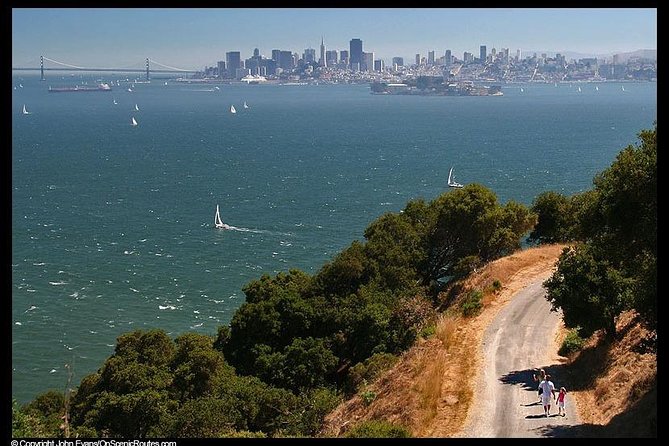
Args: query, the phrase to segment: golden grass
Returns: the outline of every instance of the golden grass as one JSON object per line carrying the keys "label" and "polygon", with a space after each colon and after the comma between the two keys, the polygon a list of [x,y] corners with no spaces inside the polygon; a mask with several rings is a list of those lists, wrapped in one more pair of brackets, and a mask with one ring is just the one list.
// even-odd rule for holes
{"label": "golden grass", "polygon": [[436,324],[435,333],[436,338],[439,339],[447,350],[452,346],[455,334],[455,333],[460,319],[455,316],[441,313],[438,317]]}

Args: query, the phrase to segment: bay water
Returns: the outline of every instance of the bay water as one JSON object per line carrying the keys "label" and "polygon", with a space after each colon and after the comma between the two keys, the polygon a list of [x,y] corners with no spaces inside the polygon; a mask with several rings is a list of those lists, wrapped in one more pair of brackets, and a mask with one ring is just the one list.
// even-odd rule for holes
{"label": "bay water", "polygon": [[[542,191],[553,190],[568,195],[592,188],[593,176],[610,165],[621,148],[638,143],[637,132],[652,127],[657,115],[656,83],[530,84],[504,86],[500,97],[372,96],[368,85],[201,85],[159,80],[145,83],[116,82],[121,76],[103,78],[114,83],[112,92],[48,93],[48,85],[95,84],[98,76],[77,76],[52,75],[45,82],[32,75],[14,75],[12,82],[11,217],[12,396],[22,403],[49,389],[63,390],[67,382],[66,362],[73,365],[75,386],[83,376],[98,369],[111,353],[118,335],[137,329],[162,328],[173,336],[190,331],[214,335],[220,325],[228,324],[235,310],[244,302],[243,285],[263,275],[296,268],[313,273],[354,240],[362,240],[365,226],[385,212],[398,212],[413,198],[430,200],[447,191],[447,174],[452,166],[455,182],[479,183],[493,190],[502,204],[512,199],[527,205]],[[215,229],[213,224],[216,204],[232,230]]]}

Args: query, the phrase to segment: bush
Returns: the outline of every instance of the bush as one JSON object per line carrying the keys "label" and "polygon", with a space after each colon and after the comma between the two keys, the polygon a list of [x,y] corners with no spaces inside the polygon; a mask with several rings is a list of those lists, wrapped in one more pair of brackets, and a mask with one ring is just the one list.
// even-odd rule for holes
{"label": "bush", "polygon": [[567,356],[576,352],[582,349],[586,341],[580,336],[578,332],[578,327],[569,331],[562,343],[560,348],[557,353],[563,356]]}
{"label": "bush", "polygon": [[499,279],[495,279],[492,284],[493,291],[497,292],[498,291],[500,290],[502,286],[500,281]]}
{"label": "bush", "polygon": [[482,304],[481,300],[483,295],[480,290],[471,290],[468,294],[465,300],[461,305],[462,314],[466,317],[475,316],[480,312],[482,308]]}
{"label": "bush", "polygon": [[426,326],[421,330],[419,334],[422,338],[426,339],[432,336],[436,333],[436,326],[435,324],[431,324]]}
{"label": "bush", "polygon": [[347,387],[351,393],[358,391],[364,382],[373,382],[381,373],[390,368],[398,361],[398,357],[389,353],[376,353],[363,362],[357,364],[349,369],[347,380]]}
{"label": "bush", "polygon": [[367,390],[360,394],[361,398],[366,406],[369,406],[374,401],[376,397],[376,393],[370,390]]}
{"label": "bush", "polygon": [[404,427],[399,425],[395,425],[389,422],[382,420],[369,420],[361,423],[352,428],[345,436],[349,438],[410,438],[411,436],[410,432]]}

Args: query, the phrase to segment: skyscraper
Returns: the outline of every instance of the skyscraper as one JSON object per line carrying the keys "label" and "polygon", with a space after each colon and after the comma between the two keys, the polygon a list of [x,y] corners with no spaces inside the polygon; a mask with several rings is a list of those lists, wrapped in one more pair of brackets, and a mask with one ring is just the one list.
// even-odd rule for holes
{"label": "skyscraper", "polygon": [[428,54],[428,64],[433,65],[434,65],[435,61],[435,52],[433,51],[429,51]]}
{"label": "skyscraper", "polygon": [[452,54],[450,49],[449,49],[445,51],[445,57],[444,55],[445,64],[446,66],[450,66],[452,62]]}
{"label": "skyscraper", "polygon": [[481,45],[480,48],[480,62],[484,64],[486,62],[487,54],[487,50],[486,45]]}
{"label": "skyscraper", "polygon": [[395,65],[399,66],[403,66],[403,57],[393,57],[392,60],[393,67]]}
{"label": "skyscraper", "polygon": [[322,37],[322,41],[320,47],[320,56],[319,65],[323,67],[327,67],[326,49],[323,36]]}
{"label": "skyscraper", "polygon": [[230,75],[235,76],[237,68],[241,68],[241,59],[239,51],[235,51],[231,52],[226,52],[226,65],[227,71]]}
{"label": "skyscraper", "polygon": [[356,39],[350,40],[350,55],[349,53],[351,67],[352,68],[356,63],[359,69],[363,62],[363,43],[361,39]]}
{"label": "skyscraper", "polygon": [[421,59],[421,57],[419,53],[418,52],[415,56],[415,65],[420,65]]}

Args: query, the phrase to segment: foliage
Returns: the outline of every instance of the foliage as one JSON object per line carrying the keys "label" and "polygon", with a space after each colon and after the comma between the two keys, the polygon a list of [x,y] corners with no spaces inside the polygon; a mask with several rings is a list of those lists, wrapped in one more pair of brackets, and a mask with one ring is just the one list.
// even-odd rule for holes
{"label": "foliage", "polygon": [[528,241],[542,243],[553,243],[564,242],[570,240],[574,231],[573,227],[575,223],[571,207],[571,200],[563,195],[553,191],[548,191],[540,194],[534,199],[531,209],[531,211],[537,215],[537,223],[528,237]]}
{"label": "foliage", "polygon": [[558,352],[561,356],[567,356],[571,354],[581,350],[585,344],[585,340],[579,334],[578,328],[574,328],[568,332],[559,349]]}
{"label": "foliage", "polygon": [[364,390],[360,395],[361,398],[363,402],[366,406],[369,406],[375,400],[377,395],[374,391],[370,390]]}
{"label": "foliage", "polygon": [[369,420],[358,424],[348,431],[345,436],[349,438],[411,438],[411,433],[405,427],[382,420]]}
{"label": "foliage", "polygon": [[473,290],[468,292],[465,299],[461,304],[461,309],[462,313],[465,317],[469,317],[477,315],[482,309],[482,304],[481,300],[484,294],[479,290]]}
{"label": "foliage", "polygon": [[39,395],[32,401],[23,407],[23,412],[32,418],[33,422],[40,426],[42,432],[42,436],[58,437],[62,435],[60,427],[63,421],[61,417],[65,414],[65,399],[63,393],[55,390],[50,390]]}
{"label": "foliage", "polygon": [[423,272],[424,281],[458,277],[478,263],[485,263],[510,253],[520,248],[521,237],[534,226],[536,218],[526,207],[514,202],[510,202],[503,206],[499,205],[493,192],[478,184],[470,184],[461,189],[441,195],[430,204],[436,216],[436,223],[427,236],[427,260]]}
{"label": "foliage", "polygon": [[38,419],[34,416],[29,415],[23,410],[21,408],[16,400],[12,398],[12,430],[11,434],[12,438],[26,438],[43,436],[42,429]]}
{"label": "foliage", "polygon": [[372,382],[383,372],[393,366],[398,360],[398,356],[388,353],[376,353],[364,361],[357,364],[350,369],[349,372],[346,386],[349,392],[355,392],[359,390],[360,386],[367,382]]}
{"label": "foliage", "polygon": [[551,302],[553,309],[562,308],[565,326],[569,328],[580,327],[582,333],[586,336],[601,328],[612,338],[615,334],[615,317],[631,305],[631,295],[629,285],[629,280],[624,277],[606,261],[599,258],[588,245],[583,245],[576,248],[565,248],[558,261],[556,272],[543,283],[547,290],[547,299]]}
{"label": "foliage", "polygon": [[576,214],[579,219],[576,232],[584,242],[563,252],[558,263],[558,269],[545,283],[548,291],[547,296],[555,308],[561,308],[568,327],[580,326],[585,335],[599,329],[604,329],[608,336],[615,336],[615,319],[624,309],[635,308],[652,329],[657,323],[657,154],[656,127],[652,130],[644,130],[639,133],[640,145],[627,147],[620,152],[611,166],[594,178],[594,190],[572,201],[578,204]]}

